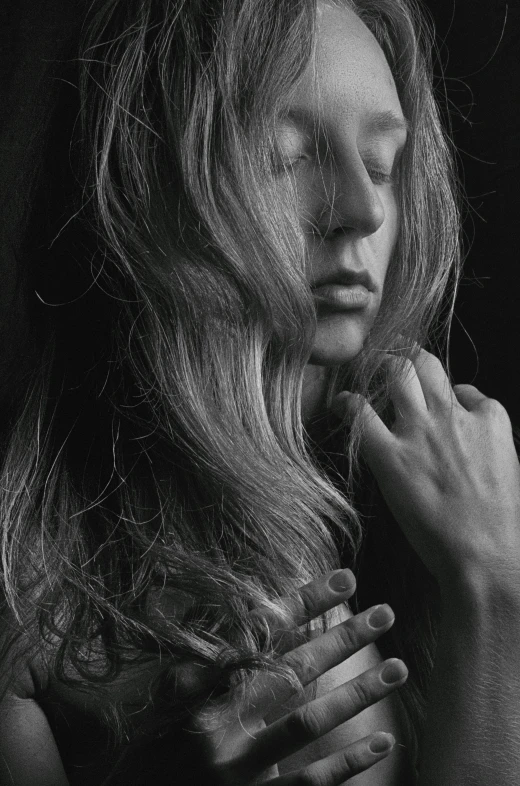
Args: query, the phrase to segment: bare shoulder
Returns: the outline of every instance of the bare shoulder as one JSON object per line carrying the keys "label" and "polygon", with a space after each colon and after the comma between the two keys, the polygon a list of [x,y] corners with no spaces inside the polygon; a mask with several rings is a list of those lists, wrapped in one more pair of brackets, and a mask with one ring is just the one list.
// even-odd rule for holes
{"label": "bare shoulder", "polygon": [[41,667],[41,660],[34,657],[37,641],[33,639],[27,627],[22,627],[9,609],[4,606],[0,615],[0,698],[5,695],[12,698],[25,699],[34,698],[39,680],[43,678],[43,671]]}
{"label": "bare shoulder", "polygon": [[[139,783],[148,782],[145,774],[164,752],[154,737],[154,750],[150,752],[143,742],[162,719],[157,717],[157,704],[154,699],[157,682],[166,665],[156,653],[136,652],[113,679],[79,679],[71,664],[67,662],[64,675],[57,674],[54,664],[58,642],[42,644],[26,635],[12,636],[17,626],[7,620],[0,632],[0,664],[3,688],[0,701],[0,786],[6,784],[50,786],[89,786],[103,782],[112,772],[129,742],[116,740],[113,729],[123,720],[130,725],[124,727],[124,735],[137,751],[132,760]],[[164,594],[159,598],[154,598],[154,613],[166,618],[180,615],[179,602]],[[89,652],[93,657],[90,667],[104,671],[103,647],[89,642]],[[165,734],[163,748],[171,750],[166,717],[160,734]],[[153,783],[162,783],[162,779],[154,778]]]}
{"label": "bare shoulder", "polygon": [[2,677],[2,688],[0,696],[0,786],[15,784],[19,786],[30,786],[37,783],[41,786],[67,786],[68,782],[55,741],[45,713],[36,700],[37,684],[41,677],[36,663],[31,661],[30,653],[33,649],[25,636],[14,637],[8,621],[0,632],[2,659],[0,666]]}

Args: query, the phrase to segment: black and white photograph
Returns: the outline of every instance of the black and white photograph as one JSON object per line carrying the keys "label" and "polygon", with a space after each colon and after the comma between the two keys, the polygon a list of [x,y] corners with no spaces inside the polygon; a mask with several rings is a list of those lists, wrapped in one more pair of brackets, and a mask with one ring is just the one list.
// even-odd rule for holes
{"label": "black and white photograph", "polygon": [[520,118],[520,2],[512,0],[0,0],[0,786],[520,786]]}

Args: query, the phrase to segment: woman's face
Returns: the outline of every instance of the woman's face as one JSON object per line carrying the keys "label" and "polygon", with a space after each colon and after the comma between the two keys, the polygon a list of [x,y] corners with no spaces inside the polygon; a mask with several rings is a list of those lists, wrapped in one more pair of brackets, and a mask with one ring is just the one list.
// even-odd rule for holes
{"label": "woman's face", "polygon": [[282,155],[295,185],[299,212],[307,243],[309,263],[306,273],[315,297],[318,321],[315,342],[310,362],[323,367],[343,363],[359,353],[376,316],[381,300],[385,277],[397,234],[399,217],[394,182],[400,154],[406,141],[406,124],[392,75],[382,50],[365,25],[351,10],[320,3],[318,11],[318,31],[316,57],[310,64],[302,82],[291,101],[290,110],[279,131]]}

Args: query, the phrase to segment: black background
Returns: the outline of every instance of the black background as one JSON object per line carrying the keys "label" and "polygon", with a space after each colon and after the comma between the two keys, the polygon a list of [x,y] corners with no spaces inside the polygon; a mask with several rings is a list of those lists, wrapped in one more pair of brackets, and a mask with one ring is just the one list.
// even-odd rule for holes
{"label": "black background", "polygon": [[453,139],[458,150],[460,174],[468,197],[464,227],[466,255],[463,280],[459,293],[453,335],[451,362],[454,381],[475,383],[486,395],[496,398],[506,406],[514,424],[520,426],[520,398],[518,392],[518,370],[520,334],[520,3],[501,0],[429,0],[428,6],[436,24],[440,56],[436,71],[444,74]]}

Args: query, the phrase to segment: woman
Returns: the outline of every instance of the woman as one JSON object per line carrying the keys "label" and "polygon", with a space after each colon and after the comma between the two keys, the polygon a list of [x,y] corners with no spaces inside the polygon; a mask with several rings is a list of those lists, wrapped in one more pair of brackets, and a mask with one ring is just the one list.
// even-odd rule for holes
{"label": "woman", "polygon": [[[413,764],[419,784],[515,782],[518,765],[516,717],[520,689],[514,667],[519,611],[516,568],[520,508],[519,471],[507,417],[500,407],[469,386],[451,387],[439,361],[419,348],[452,300],[457,271],[457,222],[449,164],[413,14],[401,0],[336,4],[303,2],[110,2],[93,3],[84,26],[81,54],[60,77],[65,86],[28,225],[17,292],[27,334],[22,361],[14,368],[4,436],[2,495],[3,625],[2,782],[51,784],[212,783],[338,783],[405,784]],[[401,630],[393,644],[373,644],[393,623],[387,605],[347,618],[325,632],[315,619],[352,596],[354,581],[339,560],[356,568],[362,528],[350,495],[358,446],[418,558],[402,547],[410,571],[424,579],[411,591],[390,562],[392,604],[420,630]],[[360,564],[360,594],[366,596],[379,579],[369,567],[378,547],[367,537]],[[409,687],[403,662],[380,655],[395,646],[410,667]],[[297,690],[327,672],[313,696]],[[432,627],[439,602],[442,613],[435,654]],[[432,688],[423,706],[433,660]]]}

